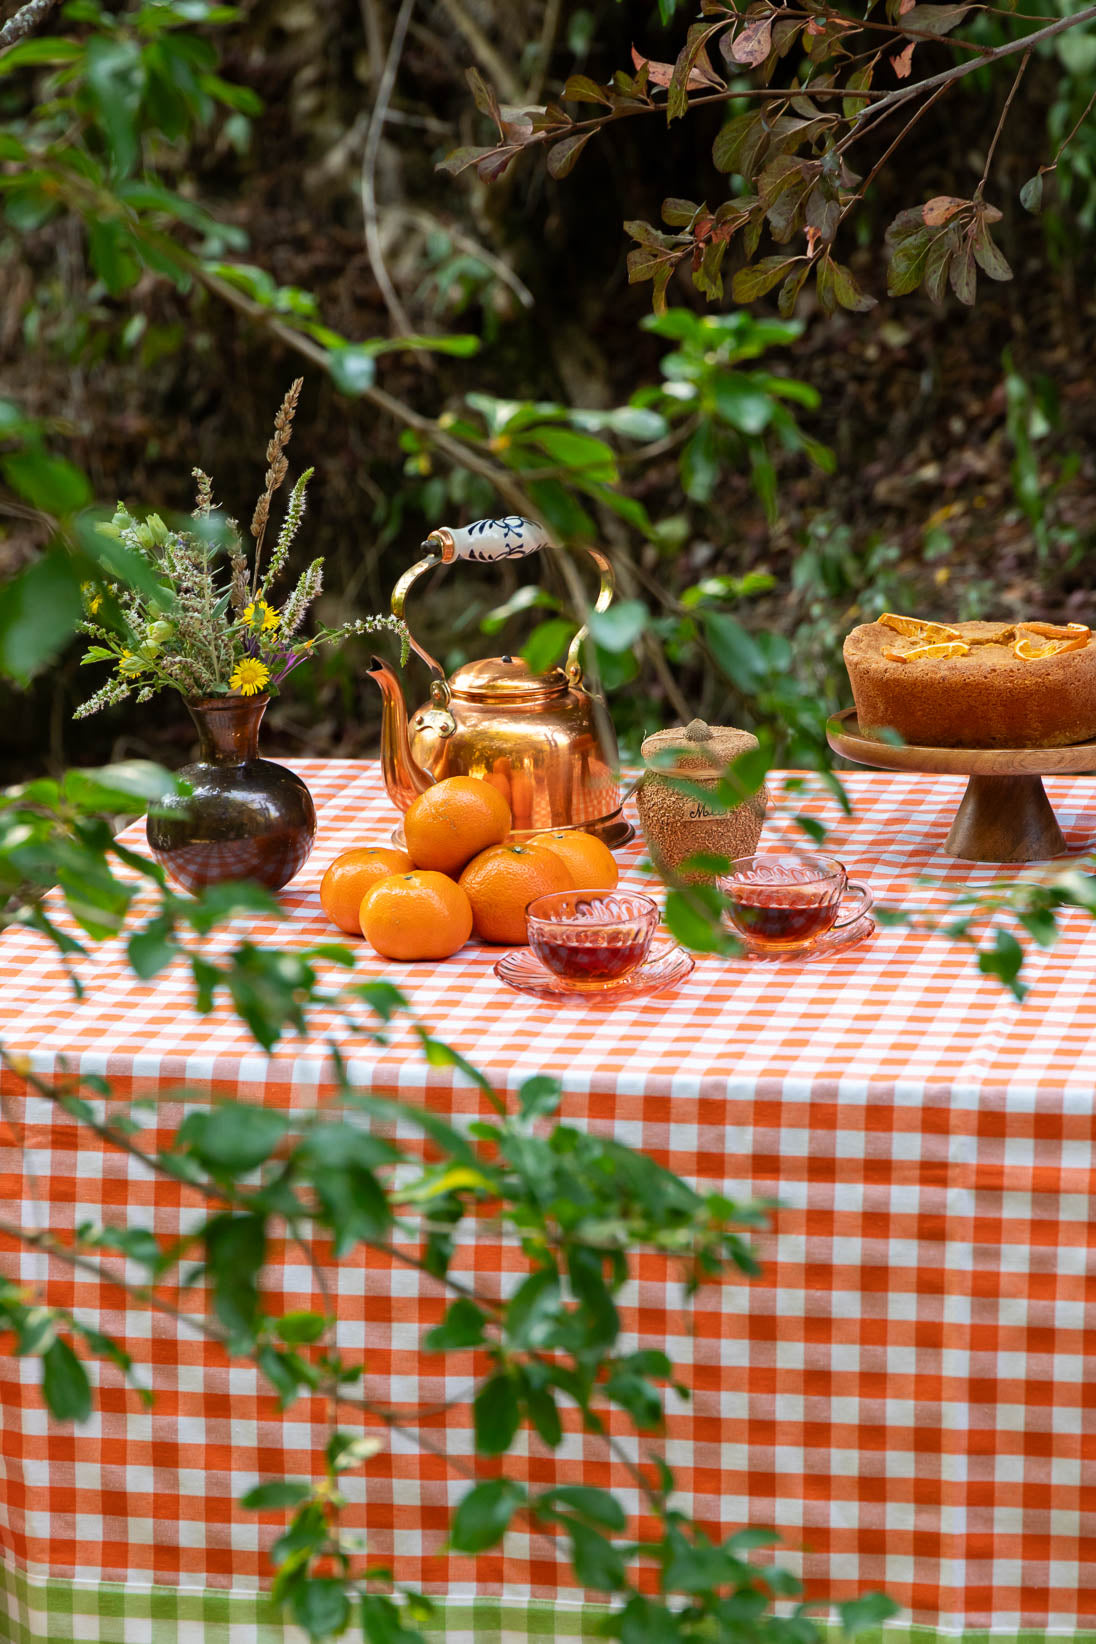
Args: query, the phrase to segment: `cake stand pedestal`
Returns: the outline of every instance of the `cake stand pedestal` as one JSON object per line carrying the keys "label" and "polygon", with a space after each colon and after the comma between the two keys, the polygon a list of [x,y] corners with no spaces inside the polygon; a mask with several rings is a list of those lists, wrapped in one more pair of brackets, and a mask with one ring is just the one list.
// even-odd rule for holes
{"label": "cake stand pedestal", "polygon": [[855,763],[888,770],[968,775],[967,787],[943,848],[954,858],[980,862],[1016,862],[1046,860],[1070,853],[1043,786],[1042,777],[1049,774],[1072,774],[1096,771],[1096,740],[1059,748],[995,749],[895,746],[861,732],[854,707],[832,716],[827,723],[827,738],[832,750]]}

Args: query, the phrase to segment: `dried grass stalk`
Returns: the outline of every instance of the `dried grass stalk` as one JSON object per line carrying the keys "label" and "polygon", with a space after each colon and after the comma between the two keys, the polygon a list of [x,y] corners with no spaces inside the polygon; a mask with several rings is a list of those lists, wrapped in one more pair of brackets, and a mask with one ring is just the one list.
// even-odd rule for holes
{"label": "dried grass stalk", "polygon": [[266,449],[267,470],[264,491],[257,501],[251,524],[251,533],[256,543],[253,577],[253,589],[257,590],[259,583],[259,567],[264,536],[269,519],[273,495],[285,478],[289,466],[283,451],[291,439],[293,420],[304,378],[297,378],[292,383],[275,418],[275,429]]}

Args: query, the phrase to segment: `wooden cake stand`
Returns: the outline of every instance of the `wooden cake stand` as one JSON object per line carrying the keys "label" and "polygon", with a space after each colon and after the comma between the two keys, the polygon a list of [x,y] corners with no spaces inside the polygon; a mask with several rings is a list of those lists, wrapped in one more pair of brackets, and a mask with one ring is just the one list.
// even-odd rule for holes
{"label": "wooden cake stand", "polygon": [[1012,862],[1045,860],[1070,853],[1043,786],[1043,775],[1096,772],[1096,739],[1059,748],[992,749],[895,746],[862,733],[853,707],[831,717],[827,723],[827,738],[832,750],[855,763],[888,770],[968,775],[968,785],[943,847],[952,857],[981,862]]}

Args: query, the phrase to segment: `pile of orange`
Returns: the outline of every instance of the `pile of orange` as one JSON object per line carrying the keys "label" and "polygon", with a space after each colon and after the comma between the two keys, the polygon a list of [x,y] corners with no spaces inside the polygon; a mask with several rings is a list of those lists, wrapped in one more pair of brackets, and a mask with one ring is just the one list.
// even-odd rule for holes
{"label": "pile of orange", "polygon": [[327,869],[320,886],[321,905],[328,918],[347,934],[362,935],[382,957],[400,960],[441,959],[453,954],[474,934],[485,942],[519,945],[526,943],[526,907],[539,895],[575,888],[614,889],[619,874],[611,851],[594,836],[575,830],[539,834],[523,844],[506,844],[512,821],[509,805],[495,784],[476,777],[452,777],[436,783],[413,801],[404,818],[405,851],[371,846],[344,851]]}

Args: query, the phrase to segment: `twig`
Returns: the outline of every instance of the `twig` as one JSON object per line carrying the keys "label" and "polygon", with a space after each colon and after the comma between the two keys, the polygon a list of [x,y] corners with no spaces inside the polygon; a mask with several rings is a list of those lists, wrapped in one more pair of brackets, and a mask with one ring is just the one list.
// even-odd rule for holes
{"label": "twig", "polygon": [[411,322],[401,303],[386,267],[379,231],[375,189],[377,160],[388,103],[392,95],[415,0],[403,0],[394,26],[367,131],[360,175],[360,186],[367,253],[392,323],[397,333],[409,333],[412,329]]}
{"label": "twig", "polygon": [[0,29],[0,51],[10,48],[31,33],[49,14],[58,4],[60,0],[28,0]]}
{"label": "twig", "polygon": [[419,227],[428,232],[442,232],[455,244],[480,261],[494,273],[499,280],[510,288],[525,308],[532,308],[536,302],[533,294],[507,263],[461,229],[444,222],[427,211],[401,206],[386,207],[389,214]]}
{"label": "twig", "polygon": [[991,167],[995,150],[1005,125],[1011,105],[1031,58],[1029,50],[1022,59],[1003,107],[988,151],[983,172],[973,197],[977,201],[981,201]]}
{"label": "twig", "polygon": [[538,104],[543,89],[560,20],[561,0],[547,0],[538,41],[534,72],[527,93],[526,101],[531,104]]}
{"label": "twig", "polygon": [[[864,197],[868,189],[891,155],[905,139],[918,121],[947,90],[948,85],[941,85],[933,93],[914,113],[869,172],[866,178],[857,191],[844,206],[838,220],[840,225],[855,204]],[[856,134],[855,130],[846,141],[851,141]]]}
{"label": "twig", "polygon": [[1084,123],[1096,102],[1096,90],[1094,90],[1079,119],[1071,130],[1061,143],[1050,166],[1046,168],[1049,172],[1055,170],[1064,151]]}
{"label": "twig", "polygon": [[440,0],[443,7],[478,59],[481,66],[502,96],[503,101],[516,105],[520,101],[521,88],[506,62],[495,49],[474,20],[467,14],[459,0]]}

